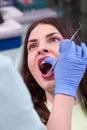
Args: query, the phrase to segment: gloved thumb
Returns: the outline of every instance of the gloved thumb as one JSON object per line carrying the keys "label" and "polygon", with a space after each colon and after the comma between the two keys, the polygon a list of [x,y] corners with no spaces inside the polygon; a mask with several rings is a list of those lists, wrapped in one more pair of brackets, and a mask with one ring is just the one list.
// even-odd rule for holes
{"label": "gloved thumb", "polygon": [[82,53],[82,57],[84,61],[86,64],[87,67],[87,45],[86,47],[85,43],[81,43]]}
{"label": "gloved thumb", "polygon": [[55,63],[56,61],[57,60],[51,57],[47,58],[43,61],[50,64],[53,66]]}
{"label": "gloved thumb", "polygon": [[87,45],[86,47],[85,43],[81,43],[82,52],[82,56],[85,57],[87,57]]}
{"label": "gloved thumb", "polygon": [[62,53],[73,51],[75,51],[75,45],[74,41],[70,41],[69,39],[65,39],[60,42],[59,52]]}

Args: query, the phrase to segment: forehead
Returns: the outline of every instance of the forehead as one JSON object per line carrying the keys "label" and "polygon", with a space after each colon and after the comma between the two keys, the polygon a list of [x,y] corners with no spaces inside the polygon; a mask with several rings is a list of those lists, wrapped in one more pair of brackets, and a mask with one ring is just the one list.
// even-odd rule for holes
{"label": "forehead", "polygon": [[59,35],[60,33],[56,27],[52,25],[48,24],[38,24],[32,31],[29,37],[29,39],[34,38],[35,38],[39,37],[44,36],[50,33],[57,32]]}

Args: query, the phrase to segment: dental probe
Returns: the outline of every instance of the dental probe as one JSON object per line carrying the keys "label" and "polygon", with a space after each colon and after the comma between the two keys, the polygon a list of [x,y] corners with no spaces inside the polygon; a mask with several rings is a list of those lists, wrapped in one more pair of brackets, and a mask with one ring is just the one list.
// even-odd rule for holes
{"label": "dental probe", "polygon": [[80,21],[79,23],[80,27],[77,29],[70,39],[70,41],[74,41],[73,40],[77,34],[79,30],[81,30],[82,27],[81,26]]}
{"label": "dental probe", "polygon": [[[80,29],[81,31],[81,25],[79,21],[79,23],[80,27],[76,30],[74,34],[71,36],[70,41],[74,41],[73,40],[77,34]],[[49,75],[49,74],[55,67],[58,61],[58,58],[55,63],[48,72],[47,74]]]}

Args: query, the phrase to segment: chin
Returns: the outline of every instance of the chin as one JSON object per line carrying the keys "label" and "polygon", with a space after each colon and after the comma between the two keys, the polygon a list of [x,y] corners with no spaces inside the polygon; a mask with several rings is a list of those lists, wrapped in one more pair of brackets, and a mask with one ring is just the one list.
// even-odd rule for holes
{"label": "chin", "polygon": [[42,85],[43,87],[43,89],[48,90],[49,89],[50,90],[54,90],[55,82],[53,81],[48,82],[50,81],[48,81]]}

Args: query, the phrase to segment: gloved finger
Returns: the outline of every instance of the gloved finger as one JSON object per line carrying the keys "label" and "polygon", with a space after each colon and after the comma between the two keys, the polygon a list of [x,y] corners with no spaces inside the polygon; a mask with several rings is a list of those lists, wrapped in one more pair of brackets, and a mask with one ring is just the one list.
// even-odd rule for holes
{"label": "gloved finger", "polygon": [[59,52],[62,53],[66,51],[71,47],[71,43],[70,43],[69,39],[65,39],[60,42]]}
{"label": "gloved finger", "polygon": [[62,53],[69,51],[75,51],[76,47],[75,49],[76,46],[74,41],[70,41],[69,39],[64,39],[66,40],[62,40],[60,43],[59,52]]}
{"label": "gloved finger", "polygon": [[79,57],[80,56],[81,58],[82,54],[82,48],[78,45],[76,45],[76,51]]}
{"label": "gloved finger", "polygon": [[51,64],[53,66],[55,63],[56,61],[57,60],[51,57],[44,59],[44,62]]}
{"label": "gloved finger", "polygon": [[87,45],[86,47],[85,43],[81,43],[82,53],[82,57],[87,57]]}
{"label": "gloved finger", "polygon": [[71,41],[71,46],[70,51],[72,52],[76,52],[76,46],[77,46],[75,42],[73,41]]}

